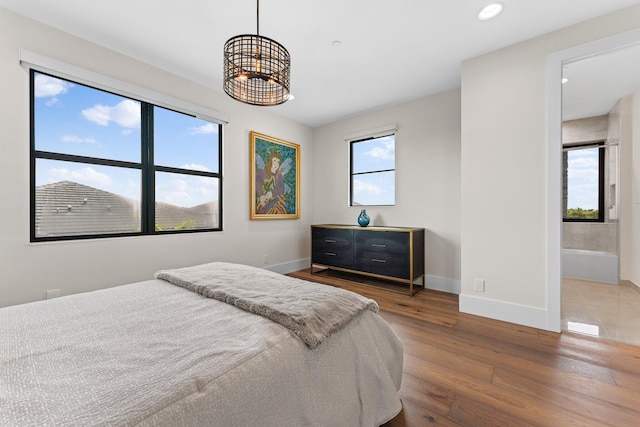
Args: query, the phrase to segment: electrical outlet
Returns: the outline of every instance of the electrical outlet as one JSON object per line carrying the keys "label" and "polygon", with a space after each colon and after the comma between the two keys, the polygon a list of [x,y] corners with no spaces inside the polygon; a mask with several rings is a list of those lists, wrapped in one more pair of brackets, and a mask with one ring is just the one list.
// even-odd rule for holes
{"label": "electrical outlet", "polygon": [[265,254],[263,256],[263,265],[267,265],[268,263],[268,256],[269,255]]}
{"label": "electrical outlet", "polygon": [[58,289],[54,289],[52,290],[47,290],[45,294],[45,299],[51,299],[56,298],[60,296],[60,290]]}
{"label": "electrical outlet", "polygon": [[477,292],[484,292],[485,290],[485,280],[483,279],[474,279],[474,290]]}

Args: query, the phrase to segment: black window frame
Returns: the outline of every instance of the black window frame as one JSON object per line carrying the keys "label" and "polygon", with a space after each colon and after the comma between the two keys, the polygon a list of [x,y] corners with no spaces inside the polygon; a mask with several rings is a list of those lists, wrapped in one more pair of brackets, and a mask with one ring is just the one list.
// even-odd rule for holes
{"label": "black window frame", "polygon": [[[384,134],[355,139],[349,141],[350,145],[350,152],[349,157],[350,169],[349,202],[349,206],[353,207],[362,206],[395,206],[395,199],[393,204],[373,204],[375,205],[354,204],[353,196],[354,180],[355,176],[365,175],[374,173],[391,172],[395,174],[396,168],[391,169],[375,170],[354,173],[354,148],[355,144],[372,140],[385,138],[390,136],[394,136],[394,148],[395,146],[395,132],[390,132]],[[395,188],[395,175],[394,177],[394,190]],[[395,166],[395,159],[394,164]]]}
{"label": "black window frame", "polygon": [[[153,114],[154,106],[199,119],[196,115],[182,111],[178,108],[173,108],[137,99],[131,96],[95,87],[83,82],[77,82],[71,79],[31,68],[29,88],[30,98],[30,242],[64,241],[154,235],[213,232],[223,231],[223,179],[222,175],[223,165],[222,141],[223,125],[210,120],[202,119],[218,126],[218,171],[214,172],[195,170],[164,166],[154,164]],[[103,166],[111,166],[141,170],[140,232],[128,232],[49,236],[37,237],[36,232],[36,159],[45,159]],[[36,73],[133,100],[141,103],[141,129],[140,146],[141,152],[140,163],[47,151],[36,150],[35,119],[35,77]],[[155,219],[155,172],[165,172],[184,175],[214,178],[218,179],[218,225],[214,228],[156,230]]]}
{"label": "black window frame", "polygon": [[[564,144],[563,149],[563,213],[562,211],[563,222],[574,222],[597,223],[605,222],[605,158],[606,154],[605,141],[597,141],[593,142],[589,142],[569,144]],[[568,151],[583,149],[590,149],[593,148],[598,148],[598,218],[566,218],[568,207],[567,208],[568,189]]]}

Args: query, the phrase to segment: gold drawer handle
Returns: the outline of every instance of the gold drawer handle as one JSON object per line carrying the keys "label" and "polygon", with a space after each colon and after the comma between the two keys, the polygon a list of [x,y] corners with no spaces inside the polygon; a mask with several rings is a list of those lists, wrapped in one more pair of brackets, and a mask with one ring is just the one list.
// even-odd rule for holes
{"label": "gold drawer handle", "polygon": [[329,239],[325,239],[325,242],[330,243],[336,243],[336,240]]}
{"label": "gold drawer handle", "polygon": [[386,260],[376,259],[371,259],[371,261],[380,263],[384,263],[388,262]]}
{"label": "gold drawer handle", "polygon": [[371,244],[372,247],[376,247],[383,248],[387,247],[387,245],[383,244]]}
{"label": "gold drawer handle", "polygon": [[336,254],[334,253],[329,252],[325,252],[325,255],[332,256],[336,256]]}

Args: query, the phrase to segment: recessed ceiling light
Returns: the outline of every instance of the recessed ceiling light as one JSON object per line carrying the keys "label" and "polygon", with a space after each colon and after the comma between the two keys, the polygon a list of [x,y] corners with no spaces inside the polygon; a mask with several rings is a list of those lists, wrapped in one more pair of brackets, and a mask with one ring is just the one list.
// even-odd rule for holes
{"label": "recessed ceiling light", "polygon": [[493,18],[500,14],[503,9],[502,4],[498,3],[494,3],[485,7],[480,11],[478,15],[478,19],[483,21],[492,19]]}

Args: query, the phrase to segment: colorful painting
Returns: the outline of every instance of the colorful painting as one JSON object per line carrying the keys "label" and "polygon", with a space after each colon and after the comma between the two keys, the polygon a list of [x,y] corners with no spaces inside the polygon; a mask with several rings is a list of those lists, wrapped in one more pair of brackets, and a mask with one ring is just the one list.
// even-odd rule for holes
{"label": "colorful painting", "polygon": [[250,135],[251,171],[250,183],[251,205],[250,219],[254,220],[265,219],[296,219],[300,218],[299,205],[300,167],[300,149],[299,145],[251,131]]}

